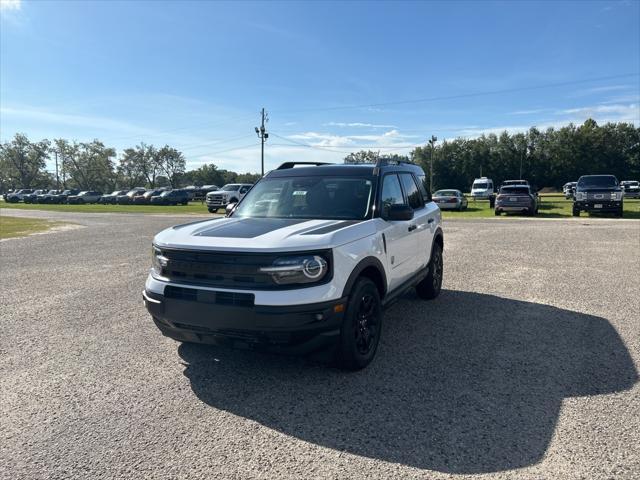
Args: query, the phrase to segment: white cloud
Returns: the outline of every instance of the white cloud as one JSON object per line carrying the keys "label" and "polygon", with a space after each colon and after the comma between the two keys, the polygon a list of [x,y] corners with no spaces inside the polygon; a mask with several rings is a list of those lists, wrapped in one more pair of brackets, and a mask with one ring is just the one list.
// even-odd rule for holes
{"label": "white cloud", "polygon": [[529,115],[542,113],[547,111],[550,109],[533,109],[529,110],[522,110],[510,112],[510,115]]}
{"label": "white cloud", "polygon": [[20,0],[0,0],[0,10],[20,10],[22,1]]}
{"label": "white cloud", "polygon": [[637,104],[599,104],[599,105],[576,108],[561,110],[556,114],[572,115],[581,117],[598,119],[598,117],[608,119],[605,121],[634,122],[640,122],[640,106]]}
{"label": "white cloud", "polygon": [[359,122],[344,123],[346,122],[329,122],[322,125],[325,126],[349,127],[360,128],[398,128],[394,125],[378,124],[365,123]]}
{"label": "white cloud", "polygon": [[62,125],[85,128],[143,134],[151,132],[150,130],[141,128],[126,122],[103,117],[80,115],[61,113],[27,107],[0,107],[0,115],[3,116],[25,119],[47,124],[57,125]]}
{"label": "white cloud", "polygon": [[416,136],[402,134],[398,129],[393,129],[380,134],[360,135],[339,135],[327,133],[311,132],[306,132],[288,136],[287,138],[294,140],[301,140],[313,146],[326,147],[337,147],[352,146],[356,147],[364,142],[371,144],[376,147],[393,147],[397,146],[402,147],[401,143],[411,138],[419,138]]}

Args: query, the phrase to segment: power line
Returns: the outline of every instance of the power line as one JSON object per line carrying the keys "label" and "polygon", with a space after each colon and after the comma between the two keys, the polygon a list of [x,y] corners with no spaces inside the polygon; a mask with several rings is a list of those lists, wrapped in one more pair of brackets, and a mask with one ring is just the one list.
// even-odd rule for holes
{"label": "power line", "polygon": [[522,87],[516,87],[508,89],[494,90],[479,92],[474,92],[452,95],[431,97],[365,104],[359,104],[329,107],[281,111],[280,114],[286,114],[302,112],[327,111],[341,110],[372,107],[378,107],[428,102],[486,96],[520,92],[575,85],[607,80],[619,79],[640,76],[638,73],[623,74],[599,77],[594,77],[586,79],[561,82]]}

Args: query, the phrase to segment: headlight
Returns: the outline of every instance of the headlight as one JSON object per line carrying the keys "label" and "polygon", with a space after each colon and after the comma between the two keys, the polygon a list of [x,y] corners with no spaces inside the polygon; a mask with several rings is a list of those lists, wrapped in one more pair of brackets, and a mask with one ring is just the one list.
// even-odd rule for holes
{"label": "headlight", "polygon": [[301,255],[300,256],[282,257],[275,260],[272,266],[259,268],[261,272],[270,274],[274,282],[281,285],[286,284],[315,283],[320,281],[326,276],[329,269],[329,263],[322,255]]}
{"label": "headlight", "polygon": [[579,192],[581,191],[577,192],[576,193],[576,200],[580,201],[581,200],[585,200],[586,198],[586,193],[584,192]]}
{"label": "headlight", "polygon": [[166,267],[168,263],[168,259],[162,255],[162,251],[158,248],[156,246],[152,246],[152,268],[154,272],[158,275],[162,275],[162,271],[164,267]]}
{"label": "headlight", "polygon": [[611,199],[614,200],[618,200],[618,201],[622,199],[622,192],[612,192],[611,195]]}

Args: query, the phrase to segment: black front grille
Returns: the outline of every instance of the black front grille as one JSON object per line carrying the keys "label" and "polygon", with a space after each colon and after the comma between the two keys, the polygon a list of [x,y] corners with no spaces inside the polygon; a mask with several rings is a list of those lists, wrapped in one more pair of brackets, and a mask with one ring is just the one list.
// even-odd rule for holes
{"label": "black front grille", "polygon": [[254,294],[231,292],[218,292],[171,286],[165,287],[164,296],[168,298],[204,303],[244,307],[254,307]]}
{"label": "black front grille", "polygon": [[163,276],[173,281],[187,283],[217,287],[256,289],[269,289],[279,287],[272,279],[270,275],[260,272],[260,268],[272,265],[278,255],[272,254],[247,254],[211,252],[201,252],[170,250],[162,249],[162,253],[168,260],[162,271]]}

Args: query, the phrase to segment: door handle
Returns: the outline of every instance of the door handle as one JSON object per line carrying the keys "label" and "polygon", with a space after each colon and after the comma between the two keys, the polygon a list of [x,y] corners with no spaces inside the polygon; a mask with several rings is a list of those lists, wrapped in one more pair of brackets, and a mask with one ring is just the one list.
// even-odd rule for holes
{"label": "door handle", "polygon": [[408,227],[408,231],[411,232],[416,229],[417,229],[417,226],[414,224],[415,225],[411,225]]}
{"label": "door handle", "polygon": [[428,224],[430,224],[434,222],[434,219],[433,218],[429,218],[428,220]]}

